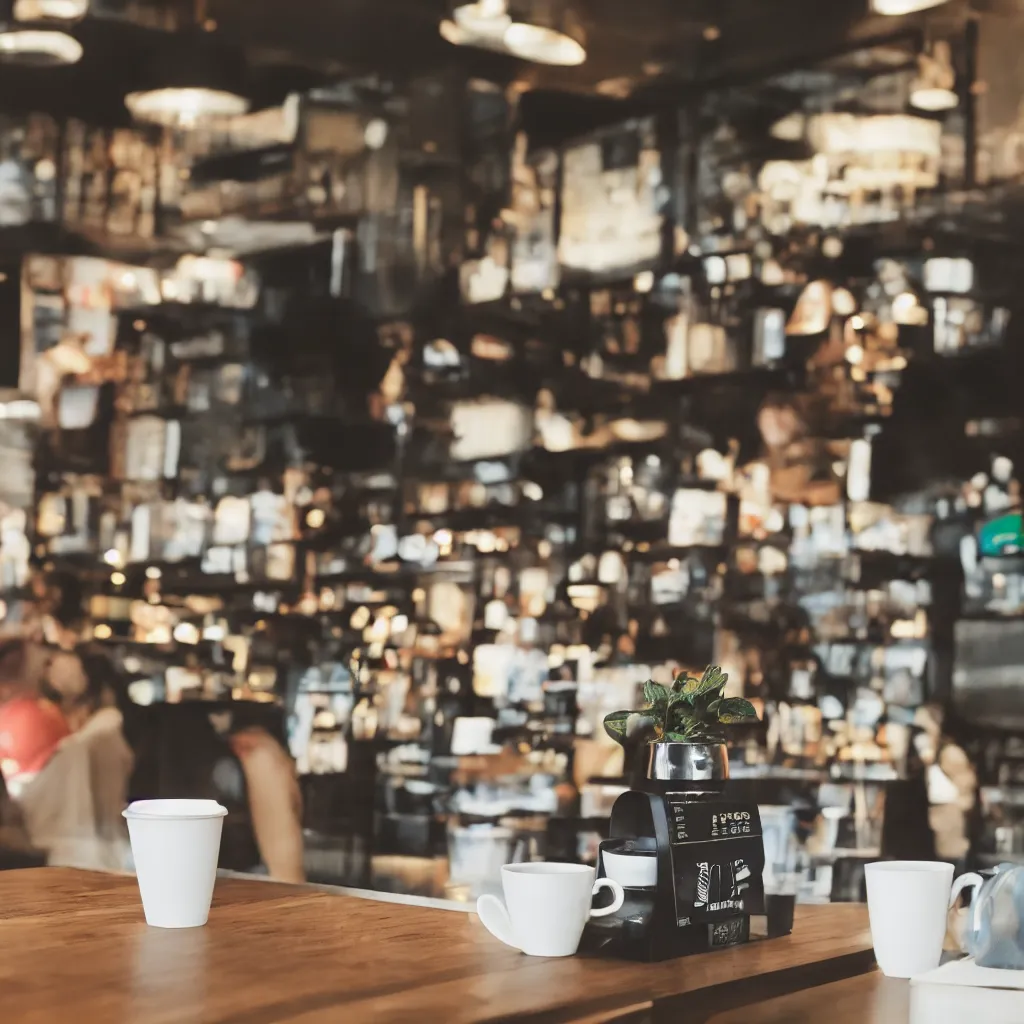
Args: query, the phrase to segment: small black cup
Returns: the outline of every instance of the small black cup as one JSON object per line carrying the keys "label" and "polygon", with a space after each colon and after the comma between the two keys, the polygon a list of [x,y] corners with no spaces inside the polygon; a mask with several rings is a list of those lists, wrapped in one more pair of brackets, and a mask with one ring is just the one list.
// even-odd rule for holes
{"label": "small black cup", "polygon": [[773,938],[789,934],[793,931],[795,906],[796,899],[795,894],[765,894],[765,911],[767,919],[767,938]]}

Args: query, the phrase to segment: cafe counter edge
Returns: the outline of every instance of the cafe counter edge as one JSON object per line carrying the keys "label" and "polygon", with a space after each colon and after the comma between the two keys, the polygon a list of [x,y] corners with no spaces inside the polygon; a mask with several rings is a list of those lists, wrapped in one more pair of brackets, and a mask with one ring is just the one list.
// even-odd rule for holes
{"label": "cafe counter edge", "polygon": [[865,906],[854,903],[797,907],[793,934],[652,964],[580,955],[557,959],[531,958],[493,939],[469,908],[455,903],[309,885],[289,885],[237,875],[219,876],[208,924],[203,928],[168,930],[146,926],[134,877],[61,868],[0,871],[0,988],[5,1024],[73,1020],[78,1024],[203,1024],[314,1024],[327,1021],[436,1022],[443,1024],[521,1021],[582,1024],[612,1022],[709,1021],[718,1014],[766,1001],[876,972]]}

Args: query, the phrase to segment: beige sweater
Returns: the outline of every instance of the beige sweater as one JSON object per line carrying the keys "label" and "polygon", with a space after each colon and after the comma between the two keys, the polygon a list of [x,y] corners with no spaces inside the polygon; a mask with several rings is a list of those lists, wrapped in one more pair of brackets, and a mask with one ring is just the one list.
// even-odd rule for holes
{"label": "beige sweater", "polygon": [[121,730],[122,716],[115,708],[104,708],[93,715],[82,729],[67,738],[43,769],[31,778],[13,780],[9,786],[12,796],[18,803],[32,846],[47,851],[49,864],[106,870],[124,870],[127,864],[127,835],[121,813],[125,805],[133,758]]}

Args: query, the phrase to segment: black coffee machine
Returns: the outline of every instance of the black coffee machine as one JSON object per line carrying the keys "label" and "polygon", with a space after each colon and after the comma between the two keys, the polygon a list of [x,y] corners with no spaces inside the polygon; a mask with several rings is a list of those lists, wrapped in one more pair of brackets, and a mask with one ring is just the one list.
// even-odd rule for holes
{"label": "black coffee machine", "polygon": [[749,941],[751,916],[766,913],[763,883],[764,852],[758,807],[754,801],[730,799],[727,788],[728,762],[725,746],[710,744],[661,743],[649,746],[647,777],[641,787],[622,794],[611,809],[610,838],[602,842],[598,874],[605,877],[605,851],[626,858],[655,858],[657,869],[654,879],[647,863],[628,873],[652,884],[624,886],[625,902],[617,914],[589,920],[582,947],[600,953],[653,962]]}

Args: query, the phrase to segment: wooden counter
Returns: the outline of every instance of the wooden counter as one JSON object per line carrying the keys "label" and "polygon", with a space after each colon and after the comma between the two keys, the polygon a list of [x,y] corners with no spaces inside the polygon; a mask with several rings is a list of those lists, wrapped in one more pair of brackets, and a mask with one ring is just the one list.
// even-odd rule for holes
{"label": "wooden counter", "polygon": [[443,1024],[524,1020],[534,1022],[705,1021],[733,1008],[869,972],[874,965],[864,906],[799,907],[793,936],[647,966],[595,958],[539,959],[523,955],[495,941],[471,914],[336,895],[302,887],[233,878],[218,880],[208,927],[176,932],[146,927],[134,878],[54,868],[0,872],[0,1019],[6,1024],[168,1024],[318,1024],[322,1022],[437,1022]]}
{"label": "wooden counter", "polygon": [[838,1024],[907,1024],[910,1011],[910,982],[900,979],[887,978],[877,969],[869,973],[713,1016],[709,1024]]}

